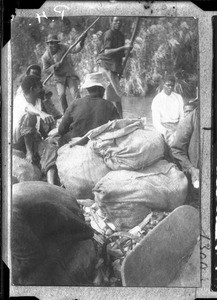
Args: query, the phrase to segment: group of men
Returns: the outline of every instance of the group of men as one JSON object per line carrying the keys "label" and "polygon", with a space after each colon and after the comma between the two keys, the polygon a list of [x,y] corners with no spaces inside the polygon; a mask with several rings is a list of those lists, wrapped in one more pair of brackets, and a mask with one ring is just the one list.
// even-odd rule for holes
{"label": "group of men", "polygon": [[[47,182],[54,183],[55,173],[55,162],[57,149],[75,137],[80,137],[84,135],[90,130],[113,120],[121,117],[121,101],[114,105],[105,92],[110,84],[120,99],[124,95],[120,87],[119,76],[122,72],[122,61],[126,50],[132,50],[131,46],[125,45],[124,34],[120,31],[122,23],[121,18],[115,16],[111,21],[111,28],[104,33],[102,50],[99,54],[97,61],[99,68],[98,73],[87,74],[82,89],[86,89],[87,95],[81,98],[78,86],[79,79],[75,72],[75,69],[69,54],[64,60],[60,60],[69,46],[62,44],[56,35],[48,35],[47,42],[47,49],[42,58],[43,71],[47,73],[54,73],[54,79],[62,108],[62,112],[58,111],[51,100],[52,93],[44,88],[41,81],[41,69],[39,65],[32,65],[28,67],[14,101],[13,120],[13,147],[26,153],[26,159],[32,163],[40,164],[43,172],[47,175]],[[184,118],[184,103],[181,95],[174,92],[175,82],[175,76],[165,76],[163,90],[153,99],[152,108],[153,126],[163,135],[173,157],[181,169],[188,175],[194,189],[199,181],[199,132],[198,109],[195,109]],[[61,119],[58,129],[58,135],[52,139],[47,139],[49,131],[54,128],[57,119]],[[77,53],[83,48],[86,36],[81,41],[71,53]],[[74,100],[69,106],[67,102],[66,91],[67,86]]]}

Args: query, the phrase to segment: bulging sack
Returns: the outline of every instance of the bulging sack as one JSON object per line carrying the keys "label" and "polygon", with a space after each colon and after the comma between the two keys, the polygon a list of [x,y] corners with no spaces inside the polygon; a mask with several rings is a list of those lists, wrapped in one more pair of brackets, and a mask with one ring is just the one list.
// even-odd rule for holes
{"label": "bulging sack", "polygon": [[150,165],[164,157],[164,146],[165,148],[164,140],[161,134],[156,131],[145,126],[142,120],[128,119],[124,120],[115,120],[109,123],[107,127],[102,131],[97,128],[95,132],[99,131],[98,135],[89,136],[90,140],[89,143],[96,153],[102,156],[106,165],[113,170],[120,170],[124,169],[129,170],[137,170],[142,169]]}
{"label": "bulging sack", "polygon": [[92,189],[98,181],[110,171],[110,170],[105,164],[102,158],[95,153],[88,145],[82,146],[77,145],[73,147],[70,147],[70,144],[66,144],[58,150],[58,155],[56,163],[59,177],[61,182],[65,187],[74,197],[82,199],[93,199]]}
{"label": "bulging sack", "polygon": [[133,171],[123,170],[110,172],[97,183],[93,190],[96,202],[102,212],[110,222],[114,223],[118,230],[123,230],[132,228],[137,225],[149,214],[150,210],[158,210],[171,211],[177,207],[184,204],[187,195],[188,185],[186,176],[173,163],[169,163],[165,160],[161,160],[142,171]]}
{"label": "bulging sack", "polygon": [[40,170],[37,166],[32,164],[25,159],[25,154],[21,151],[20,151],[13,149],[12,160],[12,178],[14,182],[32,181],[36,181],[41,180],[42,175]]}

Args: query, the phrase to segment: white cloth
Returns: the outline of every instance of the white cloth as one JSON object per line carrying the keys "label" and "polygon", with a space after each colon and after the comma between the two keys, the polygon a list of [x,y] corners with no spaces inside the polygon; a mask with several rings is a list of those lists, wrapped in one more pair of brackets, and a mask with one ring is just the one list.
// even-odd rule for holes
{"label": "white cloth", "polygon": [[[34,105],[28,103],[23,94],[24,93],[18,92],[15,97],[14,99],[13,106],[13,141],[15,144],[18,140],[20,136],[20,132],[19,134],[20,128],[20,123],[22,118],[27,112],[29,106],[29,108]],[[37,110],[41,111],[41,99],[37,99],[35,104],[34,106]],[[37,121],[36,128],[39,132],[40,122],[40,116],[37,116]]]}
{"label": "white cloth", "polygon": [[23,91],[21,87],[22,86],[19,86],[16,92],[16,96],[15,97],[19,95],[23,95]]}
{"label": "white cloth", "polygon": [[153,124],[156,129],[163,134],[164,134],[166,130],[163,126],[162,123],[176,123],[180,121],[184,116],[184,109],[183,111],[184,104],[183,99],[181,95],[174,92],[173,92],[169,95],[168,95],[164,93],[166,92],[162,91],[158,94],[157,94],[153,100],[151,110],[152,108],[152,116]]}

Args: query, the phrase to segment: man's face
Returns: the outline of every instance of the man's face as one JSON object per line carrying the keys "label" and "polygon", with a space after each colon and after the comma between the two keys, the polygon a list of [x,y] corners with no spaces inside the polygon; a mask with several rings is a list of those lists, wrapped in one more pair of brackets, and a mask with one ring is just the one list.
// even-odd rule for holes
{"label": "man's face", "polygon": [[59,48],[59,44],[56,42],[49,42],[48,45],[50,51],[52,55],[56,54]]}
{"label": "man's face", "polygon": [[122,26],[122,22],[120,18],[118,17],[114,17],[112,22],[111,27],[113,30],[120,30],[121,26]]}
{"label": "man's face", "polygon": [[39,97],[42,90],[42,85],[40,81],[34,88],[32,88],[29,94],[30,97],[29,97],[31,101],[32,104],[34,104],[36,99]]}
{"label": "man's face", "polygon": [[169,95],[173,92],[174,88],[175,85],[173,81],[167,81],[164,83],[163,90],[164,90],[165,94]]}

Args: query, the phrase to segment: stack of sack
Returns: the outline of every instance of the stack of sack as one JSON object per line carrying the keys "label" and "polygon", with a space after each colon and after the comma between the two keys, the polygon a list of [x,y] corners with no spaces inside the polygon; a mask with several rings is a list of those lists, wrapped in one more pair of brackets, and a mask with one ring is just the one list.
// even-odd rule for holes
{"label": "stack of sack", "polygon": [[84,146],[77,145],[73,141],[58,150],[57,167],[61,183],[76,197],[82,199],[94,199],[98,207],[106,220],[113,223],[118,230],[128,230],[139,224],[152,210],[172,211],[177,207],[184,204],[187,194],[188,186],[187,179],[183,173],[172,163],[170,163],[164,159],[165,151],[165,145],[164,140],[161,134],[145,125],[142,120],[134,119],[123,119],[112,121],[88,132],[85,136],[89,138],[89,142]]}

